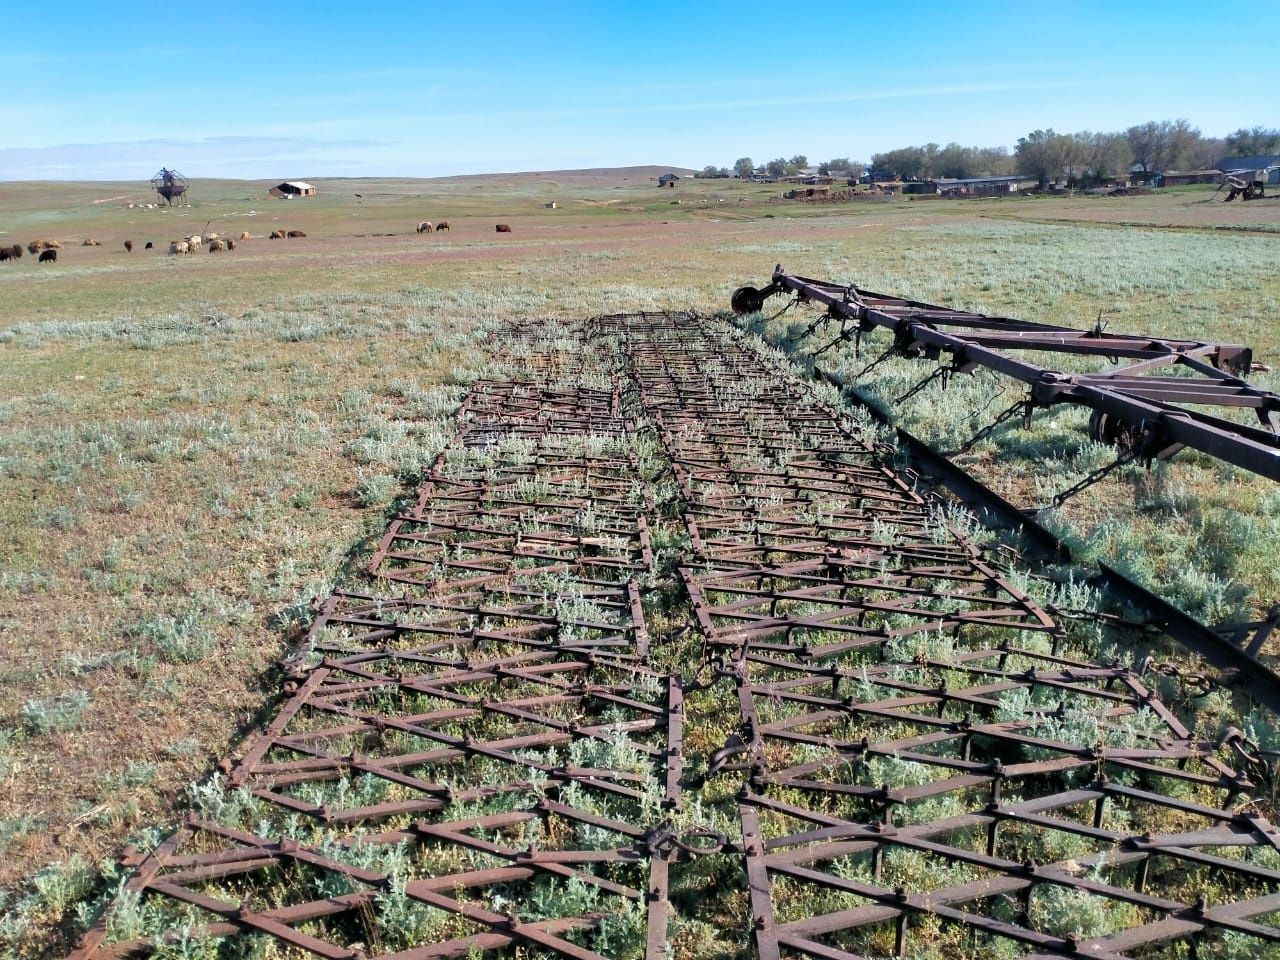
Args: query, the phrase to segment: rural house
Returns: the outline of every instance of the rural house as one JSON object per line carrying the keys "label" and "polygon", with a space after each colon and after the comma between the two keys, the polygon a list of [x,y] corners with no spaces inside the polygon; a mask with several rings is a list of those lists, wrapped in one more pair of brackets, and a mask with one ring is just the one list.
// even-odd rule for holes
{"label": "rural house", "polygon": [[1237,156],[1224,158],[1218,166],[1223,173],[1231,173],[1235,171],[1267,171],[1264,175],[1254,179],[1262,179],[1267,186],[1280,185],[1280,154],[1267,155]]}
{"label": "rural house", "polygon": [[828,186],[834,184],[835,178],[829,175],[803,173],[793,176],[782,178],[787,182],[813,186],[816,185],[824,185]]}
{"label": "rural house", "polygon": [[286,199],[291,198],[312,196],[316,194],[316,188],[308,183],[300,181],[285,181],[269,189],[268,193],[274,197]]}
{"label": "rural house", "polygon": [[1221,172],[1216,169],[1201,169],[1203,170],[1181,171],[1172,170],[1162,173],[1156,180],[1157,185],[1163,187],[1181,186],[1193,184],[1213,184],[1220,183],[1222,178]]}
{"label": "rural house", "polygon": [[940,178],[935,181],[939,192],[945,196],[999,196],[1027,190],[1036,186],[1037,180],[1013,174],[1012,176],[989,176],[969,178]]}
{"label": "rural house", "polygon": [[659,188],[665,187],[674,188],[681,178],[677,174],[671,173],[666,173],[658,176],[658,184]]}
{"label": "rural house", "polygon": [[1010,176],[989,176],[969,178],[940,178],[929,180],[908,182],[903,187],[903,194],[922,195],[938,195],[950,197],[984,197],[1006,195],[1033,188],[1037,185],[1037,180],[1017,175]]}

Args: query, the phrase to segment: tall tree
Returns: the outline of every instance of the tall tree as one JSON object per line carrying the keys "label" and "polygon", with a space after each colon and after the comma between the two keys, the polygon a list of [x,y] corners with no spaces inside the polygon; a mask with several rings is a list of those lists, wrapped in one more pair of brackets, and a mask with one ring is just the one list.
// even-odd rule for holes
{"label": "tall tree", "polygon": [[1018,140],[1016,152],[1019,171],[1028,177],[1035,177],[1042,187],[1049,181],[1068,174],[1069,169],[1077,163],[1079,147],[1074,137],[1058,134],[1050,128],[1045,130],[1037,130]]}
{"label": "tall tree", "polygon": [[1185,161],[1188,169],[1198,170],[1211,169],[1216,169],[1219,162],[1226,154],[1223,139],[1219,138],[1200,136],[1189,148]]}
{"label": "tall tree", "polygon": [[1155,172],[1167,148],[1164,132],[1160,124],[1154,121],[1149,121],[1143,124],[1131,126],[1124,133],[1133,157],[1133,163],[1139,166],[1144,173]]}
{"label": "tall tree", "polygon": [[920,175],[921,179],[930,179],[938,176],[937,170],[940,148],[938,144],[930,142],[921,148],[922,168]]}
{"label": "tall tree", "polygon": [[751,176],[755,169],[754,163],[750,157],[742,157],[735,161],[734,166],[734,172],[740,177],[745,179]]}
{"label": "tall tree", "polygon": [[808,166],[808,161],[806,156],[801,154],[796,154],[785,163],[785,169],[787,174],[792,175],[796,174]]}
{"label": "tall tree", "polygon": [[976,153],[974,163],[978,176],[1003,176],[1012,175],[1017,172],[1016,160],[1005,146],[983,148],[975,148]]}
{"label": "tall tree", "polygon": [[941,148],[938,152],[934,162],[933,174],[940,177],[961,179],[970,178],[976,175],[977,169],[976,158],[977,148],[964,147],[957,143],[952,142]]}
{"label": "tall tree", "polygon": [[1193,127],[1185,118],[1165,122],[1168,140],[1168,151],[1163,169],[1187,170],[1196,166],[1195,159],[1203,139],[1200,129]]}
{"label": "tall tree", "polygon": [[1280,129],[1256,126],[1251,128],[1240,128],[1225,137],[1224,149],[1227,155],[1240,156],[1270,155],[1280,153]]}
{"label": "tall tree", "polygon": [[1125,134],[1133,155],[1133,162],[1141,167],[1143,173],[1157,173],[1186,166],[1202,137],[1199,130],[1192,127],[1186,119],[1171,121],[1151,121],[1128,128]]}
{"label": "tall tree", "polygon": [[1079,146],[1080,162],[1084,179],[1097,183],[1122,175],[1134,161],[1130,146],[1125,135],[1119,133],[1083,131],[1073,136]]}
{"label": "tall tree", "polygon": [[774,177],[780,177],[786,175],[787,167],[787,161],[783,158],[776,158],[768,162],[766,169],[769,174]]}
{"label": "tall tree", "polygon": [[892,179],[919,179],[924,175],[926,159],[923,148],[912,146],[897,149],[873,155],[872,166],[877,175]]}

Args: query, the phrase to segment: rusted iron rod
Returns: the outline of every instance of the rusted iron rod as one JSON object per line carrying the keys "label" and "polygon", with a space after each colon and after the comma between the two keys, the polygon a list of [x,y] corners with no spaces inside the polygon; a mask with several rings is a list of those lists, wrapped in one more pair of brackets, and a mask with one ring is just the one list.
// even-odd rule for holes
{"label": "rusted iron rod", "polygon": [[[1168,458],[1186,446],[1274,480],[1280,480],[1280,437],[1271,429],[1260,429],[1186,408],[1188,404],[1252,408],[1263,425],[1273,427],[1280,408],[1280,395],[1252,386],[1243,379],[1252,366],[1252,350],[1245,346],[1102,333],[1098,330],[1076,330],[972,313],[875,293],[860,288],[790,275],[778,267],[765,288],[734,295],[739,308],[757,308],[767,296],[783,292],[825,307],[828,316],[861,331],[886,330],[892,333],[897,354],[942,362],[945,355],[949,369],[968,373],[982,366],[1027,384],[1031,404],[1044,407],[1063,402],[1084,406],[1130,428],[1128,440],[1144,458]],[[1114,374],[1063,372],[1022,358],[1024,351],[1142,361]],[[1164,368],[1175,369],[1187,375],[1148,377],[1130,375]],[[1099,440],[1115,440],[1114,432],[1100,427]]]}

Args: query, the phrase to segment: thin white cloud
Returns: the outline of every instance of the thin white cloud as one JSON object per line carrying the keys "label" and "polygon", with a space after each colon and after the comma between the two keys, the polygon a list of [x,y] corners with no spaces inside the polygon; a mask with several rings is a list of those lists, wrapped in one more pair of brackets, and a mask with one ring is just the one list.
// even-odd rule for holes
{"label": "thin white cloud", "polygon": [[803,93],[721,99],[667,100],[619,105],[597,104],[556,108],[536,108],[501,111],[424,112],[415,116],[379,117],[379,122],[422,120],[434,122],[491,122],[497,120],[545,120],[723,110],[732,110],[848,104],[930,97],[1010,93],[1076,89],[1091,86],[1101,82],[1094,80],[1062,80],[1037,82],[938,84],[878,90],[866,90],[835,93]]}
{"label": "thin white cloud", "polygon": [[41,52],[28,52],[0,51],[0,68],[17,68],[60,64],[66,62],[67,58],[61,55]]}
{"label": "thin white cloud", "polygon": [[255,167],[263,169],[275,161],[304,161],[319,164],[326,156],[378,146],[375,142],[366,140],[325,140],[285,137],[224,136],[193,140],[159,139],[122,142],[66,144],[47,147],[0,148],[0,180],[67,178],[90,179],[147,179],[161,165],[178,167],[189,175],[235,174],[237,170]]}

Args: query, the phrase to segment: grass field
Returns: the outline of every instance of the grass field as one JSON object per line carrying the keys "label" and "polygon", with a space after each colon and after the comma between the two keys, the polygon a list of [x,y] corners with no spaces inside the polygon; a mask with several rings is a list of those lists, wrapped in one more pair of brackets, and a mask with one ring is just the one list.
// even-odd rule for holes
{"label": "grass field", "polygon": [[[0,184],[0,246],[51,237],[63,242],[57,264],[0,263],[0,865],[0,886],[10,893],[74,883],[143,825],[163,821],[184,790],[259,719],[266,673],[285,642],[306,621],[308,601],[341,579],[393,503],[443,445],[460,386],[483,371],[484,342],[498,320],[666,307],[721,311],[735,286],[764,282],[776,261],[796,272],[924,299],[1083,326],[1103,313],[1111,329],[1242,342],[1280,369],[1280,200],[1227,205],[1211,201],[1212,188],[1184,188],[1139,197],[867,202],[813,205],[769,202],[777,186],[684,180],[676,191],[655,189],[656,167],[630,170],[473,177],[436,181],[318,180],[315,199],[273,201],[259,182],[196,182],[190,207],[145,210],[146,184]],[[1280,493],[1271,484],[1200,457],[1182,457],[1149,473],[1138,466],[1073,501],[1053,518],[1086,558],[1112,559],[1198,615],[1216,623],[1263,613],[1280,595]],[[1041,503],[1108,456],[1083,440],[1078,414],[1053,412],[974,449],[967,462],[1021,504]],[[899,411],[908,426],[944,447],[981,427],[973,411],[1009,405],[989,377],[925,392]],[[232,253],[168,257],[168,240],[207,229],[248,239]],[[929,371],[908,361],[888,362],[866,386],[886,403]],[[449,234],[416,236],[417,220],[451,220]],[[264,240],[274,228],[305,230],[305,240]],[[795,310],[767,329],[782,336]],[[1258,382],[1280,389],[1280,376],[1262,373]]]}

